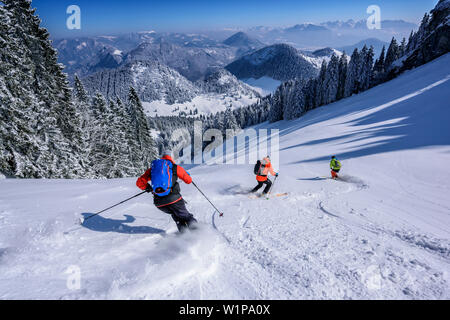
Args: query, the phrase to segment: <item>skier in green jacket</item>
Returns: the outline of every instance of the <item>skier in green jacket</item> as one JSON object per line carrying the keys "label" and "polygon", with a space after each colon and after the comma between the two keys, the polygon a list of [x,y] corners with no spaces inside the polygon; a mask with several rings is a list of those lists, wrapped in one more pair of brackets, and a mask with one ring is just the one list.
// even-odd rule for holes
{"label": "skier in green jacket", "polygon": [[336,157],[337,156],[332,156],[331,162],[330,164],[332,179],[336,179],[339,178],[338,175],[342,167],[342,165],[340,162]]}

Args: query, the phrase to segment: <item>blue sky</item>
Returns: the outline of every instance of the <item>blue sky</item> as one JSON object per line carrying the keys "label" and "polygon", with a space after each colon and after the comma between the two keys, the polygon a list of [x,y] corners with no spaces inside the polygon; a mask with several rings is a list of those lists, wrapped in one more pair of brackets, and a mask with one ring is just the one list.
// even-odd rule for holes
{"label": "blue sky", "polygon": [[[190,0],[168,0],[162,1],[150,0],[33,0],[32,5],[37,8],[37,12],[43,21],[43,25],[48,28],[53,37],[65,37],[85,35],[113,34],[149,30],[187,32],[217,29],[231,27],[248,27],[261,25],[268,26],[289,26],[299,23],[309,22],[316,23],[333,20],[363,19],[367,18],[366,10],[369,5],[378,5],[381,9],[382,19],[401,19],[412,22],[419,22],[424,13],[434,8],[438,0],[355,0],[280,0],[276,1],[256,0],[224,0],[220,1]],[[67,16],[66,11],[68,6],[75,4],[81,8],[82,30],[67,30],[66,25]]]}

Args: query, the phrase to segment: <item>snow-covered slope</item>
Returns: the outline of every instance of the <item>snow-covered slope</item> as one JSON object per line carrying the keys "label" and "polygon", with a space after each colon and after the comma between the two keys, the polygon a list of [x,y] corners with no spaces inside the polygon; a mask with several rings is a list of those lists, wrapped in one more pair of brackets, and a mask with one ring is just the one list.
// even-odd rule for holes
{"label": "snow-covered slope", "polygon": [[[280,174],[273,193],[289,192],[288,196],[269,200],[251,199],[240,193],[254,186],[253,165],[198,166],[189,171],[197,184],[226,215],[222,218],[213,215],[213,211],[193,186],[181,186],[189,208],[202,224],[199,232],[174,237],[175,227],[170,218],[153,207],[150,197],[145,195],[85,223],[84,228],[72,225],[81,213],[92,213],[138,192],[134,179],[104,181],[0,180],[0,298],[163,299],[449,299],[450,265],[450,170],[450,132],[448,128],[450,88],[450,53],[361,94],[312,111],[296,121],[260,125],[260,128],[280,128],[280,160],[273,163]],[[335,153],[343,163],[342,182],[320,178],[329,174],[328,158]],[[80,290],[71,281],[80,272]]]}

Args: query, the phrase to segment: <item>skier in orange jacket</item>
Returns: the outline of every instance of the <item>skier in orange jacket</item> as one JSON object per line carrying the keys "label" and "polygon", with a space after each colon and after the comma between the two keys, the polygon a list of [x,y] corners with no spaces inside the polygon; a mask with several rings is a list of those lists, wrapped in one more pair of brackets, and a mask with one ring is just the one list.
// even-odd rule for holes
{"label": "skier in orange jacket", "polygon": [[272,166],[269,155],[262,160],[263,161],[258,161],[255,167],[256,180],[258,181],[258,185],[251,191],[251,193],[255,193],[256,192],[265,184],[266,186],[263,192],[264,195],[268,193],[271,189],[272,183],[268,177],[269,173],[270,175],[278,177],[278,173],[275,173]]}

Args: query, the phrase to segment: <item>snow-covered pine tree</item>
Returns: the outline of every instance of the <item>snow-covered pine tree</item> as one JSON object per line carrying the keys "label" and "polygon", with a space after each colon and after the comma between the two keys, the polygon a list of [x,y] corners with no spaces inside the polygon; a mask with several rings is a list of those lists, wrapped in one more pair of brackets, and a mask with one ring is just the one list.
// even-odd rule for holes
{"label": "snow-covered pine tree", "polygon": [[136,144],[131,135],[129,116],[124,107],[120,99],[116,97],[116,101],[109,99],[109,110],[107,117],[107,121],[109,124],[109,133],[111,139],[107,142],[112,146],[111,163],[113,164],[110,169],[108,177],[120,178],[121,177],[127,177],[140,174],[139,170],[134,169],[131,156],[131,151]]}
{"label": "snow-covered pine tree", "polygon": [[268,121],[269,114],[271,109],[271,105],[270,100],[271,102],[271,97],[270,95],[261,99],[259,106],[260,111],[261,109],[260,122],[263,122]]}
{"label": "snow-covered pine tree", "polygon": [[359,54],[359,60],[357,76],[357,80],[355,84],[356,88],[356,92],[354,93],[360,93],[362,90],[363,92],[362,87],[366,77],[365,70],[366,61],[368,54],[368,49],[366,45],[364,45]]}
{"label": "snow-covered pine tree", "polygon": [[323,59],[322,63],[318,78],[317,79],[317,86],[316,95],[317,93],[316,100],[317,106],[322,106],[325,102],[325,89],[326,89],[325,85],[327,69],[327,62]]}
{"label": "snow-covered pine tree", "polygon": [[336,99],[339,100],[343,98],[344,98],[345,83],[346,81],[348,65],[347,57],[345,51],[344,51],[340,58],[339,63],[338,74],[339,72],[338,81],[338,87]]}
{"label": "snow-covered pine tree", "polygon": [[211,128],[213,128],[221,131],[224,132],[225,124],[225,115],[223,111],[217,113],[215,117],[214,116],[214,121]]}
{"label": "snow-covered pine tree", "polygon": [[89,157],[91,144],[91,131],[93,127],[93,120],[92,108],[90,103],[89,98],[83,84],[80,80],[77,75],[75,75],[74,82],[74,88],[72,92],[73,101],[76,110],[79,115],[80,120],[81,140],[81,155],[86,163],[86,165],[89,161]]}
{"label": "snow-covered pine tree", "polygon": [[105,98],[100,92],[97,92],[92,100],[92,119],[90,131],[90,139],[91,145],[89,149],[89,165],[96,177],[109,177],[109,170],[112,166],[110,159],[112,152],[111,142],[109,137],[110,133],[108,119],[109,107]]}
{"label": "snow-covered pine tree", "polygon": [[293,82],[288,94],[287,107],[285,107],[285,113],[284,117],[286,120],[290,120],[298,118],[305,112],[306,112],[305,107],[305,99],[304,88],[306,81],[297,79]]}
{"label": "snow-covered pine tree", "polygon": [[385,69],[387,72],[395,60],[397,60],[399,57],[399,47],[395,38],[393,37],[391,41],[390,45],[387,51],[385,61]]}
{"label": "snow-covered pine tree", "polygon": [[402,68],[394,71],[399,71],[394,76],[401,72],[424,64],[446,53],[450,52],[450,43],[448,35],[450,32],[450,25],[449,21],[450,11],[450,4],[449,0],[439,0],[439,1],[433,10],[431,10],[430,14],[425,14],[419,29],[410,42],[414,42],[408,44],[409,51],[403,62]]}
{"label": "snow-covered pine tree", "polygon": [[[224,130],[232,130],[233,131],[233,135],[240,131],[240,126],[239,126],[234,113],[231,107],[228,107],[226,110],[225,114],[224,125]],[[226,131],[224,132],[226,135]]]}
{"label": "snow-covered pine tree", "polygon": [[[20,82],[20,89],[16,88],[10,92],[11,98],[19,109],[26,108],[32,111],[26,111],[30,118],[26,128],[21,129],[34,144],[33,148],[10,150],[9,161],[14,176],[25,177],[69,178],[81,176],[86,172],[83,167],[82,158],[78,157],[80,153],[81,132],[79,128],[79,119],[74,106],[71,102],[71,95],[66,76],[62,71],[63,67],[57,63],[56,51],[52,48],[48,33],[45,29],[40,27],[40,20],[35,14],[35,10],[31,8],[31,2],[27,0],[3,0],[3,12],[8,12],[9,28],[8,33],[10,45],[17,46],[15,53],[17,57],[15,64],[9,64],[13,67],[7,74],[12,78],[19,78],[23,76]],[[19,117],[14,117],[12,121],[24,124]],[[21,96],[20,90],[24,90],[27,94]],[[19,145],[25,144],[28,138],[24,139]],[[27,99],[26,107],[22,103]],[[8,82],[15,81],[9,78]]]}
{"label": "snow-covered pine tree", "polygon": [[348,97],[357,92],[358,84],[359,73],[360,63],[360,55],[357,48],[355,48],[352,54],[351,59],[348,66],[348,70],[345,84],[344,93],[344,97]]}
{"label": "snow-covered pine tree", "polygon": [[131,118],[127,108],[123,103],[121,99],[116,95],[116,101],[115,105],[118,109],[114,112],[117,115],[116,120],[120,125],[120,129],[123,134],[123,141],[121,141],[121,146],[122,152],[126,153],[130,168],[126,171],[127,175],[135,175],[140,173],[141,168],[138,164],[133,162],[134,156],[134,152],[137,152],[139,149],[138,143],[135,139],[135,133],[131,124]]}
{"label": "snow-covered pine tree", "polygon": [[385,46],[383,46],[381,53],[379,57],[376,61],[374,65],[373,72],[373,81],[372,81],[375,85],[381,82],[382,81],[385,69]]}
{"label": "snow-covered pine tree", "polygon": [[416,32],[412,31],[409,37],[407,46],[406,47],[406,51],[405,53],[409,54],[416,50],[427,35],[427,31],[428,25],[430,21],[430,15],[427,13],[425,13],[418,30]]}
{"label": "snow-covered pine tree", "polygon": [[323,90],[324,90],[323,101],[324,104],[329,104],[335,101],[337,96],[338,91],[339,79],[339,59],[333,52],[333,54],[327,66]]}
{"label": "snow-covered pine tree", "polygon": [[59,145],[55,150],[59,153],[60,160],[66,159],[67,163],[60,168],[65,177],[79,177],[83,170],[80,166],[80,162],[84,159],[77,159],[72,155],[79,155],[81,152],[80,147],[82,138],[79,115],[71,101],[71,93],[68,80],[67,75],[63,73],[63,66],[59,64],[56,50],[52,46],[48,31],[44,28],[40,28],[40,20],[35,14],[35,9],[31,9],[31,2],[26,0],[15,1],[17,10],[17,15],[24,17],[29,16],[25,19],[29,22],[27,33],[29,35],[28,39],[24,38],[25,41],[35,41],[32,51],[33,60],[35,65],[34,76],[37,80],[35,84],[36,93],[49,109],[51,113],[51,116],[55,118],[57,127],[60,131],[65,139],[58,139]]}
{"label": "snow-covered pine tree", "polygon": [[119,107],[118,103],[121,100],[113,101],[111,98],[108,102],[101,93],[97,92],[92,101],[92,120],[90,129],[90,143],[91,143],[89,156],[90,166],[94,171],[96,178],[117,178],[131,176],[141,173],[142,167],[141,162],[135,166],[140,170],[135,169],[131,158],[133,150],[132,149],[135,145],[133,138],[127,138],[130,134],[129,126],[128,113],[124,110],[123,105]]}
{"label": "snow-covered pine tree", "polygon": [[401,57],[405,55],[407,50],[407,45],[405,36],[402,40],[402,41],[399,47],[399,56]]}
{"label": "snow-covered pine tree", "polygon": [[292,110],[294,106],[293,105],[293,100],[292,93],[294,89],[296,80],[289,80],[285,82],[284,82],[282,86],[280,88],[280,94],[281,94],[283,98],[282,113],[282,119],[289,120],[287,119],[292,119],[291,116]]}
{"label": "snow-covered pine tree", "polygon": [[359,91],[360,92],[366,91],[367,90],[371,87],[372,83],[373,73],[373,64],[374,50],[372,46],[368,49],[369,50],[363,48],[362,52],[361,63],[362,63],[360,72]]}
{"label": "snow-covered pine tree", "polygon": [[283,120],[284,102],[284,95],[283,97],[284,91],[285,83],[282,83],[277,89],[273,95],[271,101],[271,108],[268,117],[269,122],[273,123],[278,121]]}
{"label": "snow-covered pine tree", "polygon": [[410,53],[414,50],[415,46],[414,42],[415,36],[415,34],[413,30],[412,30],[408,39],[406,50],[406,53]]}
{"label": "snow-covered pine tree", "polygon": [[79,78],[78,75],[75,75],[74,82],[74,86],[73,95],[76,101],[80,102],[87,103],[89,102],[89,98],[87,93],[85,89],[83,84]]}
{"label": "snow-covered pine tree", "polygon": [[[37,103],[28,86],[33,82],[32,74],[25,68],[32,65],[30,57],[25,54],[26,48],[16,36],[12,13],[3,6],[0,6],[0,49],[0,102],[0,172],[7,176],[26,177],[38,177],[41,173],[41,168],[35,162],[32,155],[38,155],[41,143],[33,136],[33,127],[37,116],[34,112],[33,105]],[[16,66],[23,66],[23,68],[16,68]]]}
{"label": "snow-covered pine tree", "polygon": [[283,115],[283,119],[287,120],[292,119],[292,114],[294,111],[294,100],[293,96],[292,96],[295,89],[294,89],[296,85],[296,80],[289,80],[284,83],[283,84],[282,88],[281,93],[283,96],[283,112],[282,110]]}
{"label": "snow-covered pine tree", "polygon": [[420,43],[424,42],[423,41],[426,37],[428,33],[428,26],[430,22],[431,17],[429,13],[427,13],[429,12],[425,13],[420,25],[420,26],[416,34],[417,39],[416,40],[416,48]]}
{"label": "snow-covered pine tree", "polygon": [[244,108],[240,107],[237,111],[237,115],[236,118],[240,128],[244,128],[246,119],[245,115]]}
{"label": "snow-covered pine tree", "polygon": [[131,127],[134,132],[134,138],[136,141],[139,149],[135,151],[137,158],[134,162],[137,168],[144,170],[149,167],[151,161],[157,157],[155,145],[151,135],[147,120],[142,103],[134,87],[130,87],[127,107],[130,118],[130,123]]}

